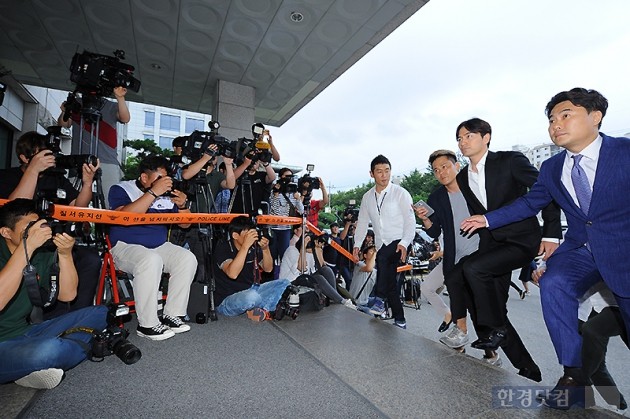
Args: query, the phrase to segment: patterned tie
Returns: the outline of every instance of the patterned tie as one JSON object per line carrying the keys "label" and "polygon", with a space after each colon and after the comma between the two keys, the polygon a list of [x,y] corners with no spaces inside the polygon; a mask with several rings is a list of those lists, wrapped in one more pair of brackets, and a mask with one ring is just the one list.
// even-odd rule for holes
{"label": "patterned tie", "polygon": [[579,205],[583,212],[588,215],[592,192],[586,175],[583,169],[580,165],[580,161],[583,156],[584,155],[578,154],[571,157],[574,159],[574,164],[571,171],[571,178]]}

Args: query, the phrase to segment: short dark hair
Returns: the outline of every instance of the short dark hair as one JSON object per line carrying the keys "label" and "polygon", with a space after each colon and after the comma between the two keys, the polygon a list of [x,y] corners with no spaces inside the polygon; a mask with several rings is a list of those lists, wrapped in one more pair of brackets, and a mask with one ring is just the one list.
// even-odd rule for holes
{"label": "short dark hair", "polygon": [[[489,123],[479,118],[474,117],[459,124],[456,130],[456,139],[460,138],[459,137],[459,132],[461,128],[465,128],[468,131],[472,133],[479,133],[482,137],[489,133],[490,137],[492,133],[491,127]],[[488,142],[488,148],[490,143]]]}
{"label": "short dark hair", "polygon": [[429,164],[432,165],[435,160],[440,157],[446,157],[454,163],[457,163],[457,157],[455,153],[455,152],[449,150],[441,149],[442,150],[437,150],[432,153],[429,157]]}
{"label": "short dark hair", "polygon": [[229,223],[228,228],[229,237],[231,238],[233,232],[239,234],[243,231],[254,229],[257,227],[251,217],[245,216],[239,216],[235,218]]}
{"label": "short dark hair", "polygon": [[18,221],[23,217],[30,214],[37,214],[36,206],[34,200],[22,198],[17,198],[6,203],[0,207],[0,227],[7,227],[12,230],[14,229]]}
{"label": "short dark hair", "polygon": [[[547,104],[545,110],[546,116],[549,118],[554,107],[558,104],[565,101],[570,101],[573,105],[585,108],[589,114],[594,111],[600,111],[602,114],[602,120],[606,113],[608,105],[607,99],[597,91],[592,89],[578,88],[574,88],[570,90],[561,92],[552,97],[550,101]],[[601,128],[602,121],[601,120],[597,128]]]}
{"label": "short dark hair", "polygon": [[169,167],[169,163],[165,156],[157,155],[153,155],[153,154],[145,157],[140,161],[139,166],[139,173],[152,173],[156,171],[161,168],[166,169]]}
{"label": "short dark hair", "polygon": [[292,175],[293,173],[294,172],[290,169],[286,167],[282,167],[278,172],[278,176],[281,177],[282,177],[283,174],[288,171],[289,173],[290,171]]}
{"label": "short dark hair", "polygon": [[361,252],[363,255],[367,254],[368,251],[373,248],[373,249],[377,249],[376,248],[375,244],[370,244],[365,246],[364,246]]}
{"label": "short dark hair", "polygon": [[387,164],[391,169],[391,164],[389,160],[384,156],[382,155],[378,155],[371,161],[370,170],[372,173],[374,170],[376,165],[381,164]]}
{"label": "short dark hair", "polygon": [[46,148],[47,140],[47,135],[40,134],[35,131],[29,131],[20,136],[16,143],[15,153],[19,160],[19,155],[23,155],[30,159],[37,151],[40,151]]}
{"label": "short dark hair", "polygon": [[336,222],[332,222],[334,223],[331,223],[329,227],[332,229],[332,227],[339,227],[339,224]]}
{"label": "short dark hair", "polygon": [[183,147],[186,139],[186,137],[180,136],[175,138],[174,138],[172,142],[172,146],[173,148],[178,147]]}

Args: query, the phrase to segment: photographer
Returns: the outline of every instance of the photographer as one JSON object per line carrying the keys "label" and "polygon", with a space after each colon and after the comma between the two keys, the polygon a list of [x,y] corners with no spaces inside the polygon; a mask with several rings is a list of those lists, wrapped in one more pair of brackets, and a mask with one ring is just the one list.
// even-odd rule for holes
{"label": "photographer", "polygon": [[[210,188],[212,205],[220,192],[225,189],[234,189],[236,184],[233,166],[233,159],[223,156],[222,158],[225,165],[225,171],[223,172],[217,168],[217,164],[218,158],[216,154],[218,149],[217,144],[211,144],[208,148],[209,152],[205,152],[198,160],[182,168],[182,180],[189,180],[200,174]],[[217,209],[209,208],[207,212],[215,213]]]}
{"label": "photographer", "polygon": [[[232,194],[233,205],[229,213],[257,215],[262,205],[263,200],[269,195],[269,186],[276,178],[276,174],[270,164],[259,160],[252,161],[255,156],[249,155],[244,157],[244,162],[234,170],[234,175],[238,180],[237,185]],[[262,164],[264,171],[258,171]]]}
{"label": "photographer", "polygon": [[[297,193],[297,185],[291,182],[293,175],[292,171],[286,167],[279,170],[279,179],[274,185],[269,199],[270,207],[270,215],[289,217],[287,216],[301,217],[304,210],[299,193]],[[274,225],[270,227],[272,231],[271,250],[272,256],[274,261],[280,261],[289,245],[291,238],[291,225]]]}
{"label": "photographer", "polygon": [[[59,385],[64,373],[87,358],[84,346],[90,343],[92,335],[84,332],[74,333],[72,339],[60,338],[60,334],[68,329],[79,326],[102,330],[106,325],[107,308],[103,306],[92,306],[63,315],[34,325],[35,311],[30,298],[27,282],[24,278],[24,270],[31,264],[40,280],[36,283],[48,293],[51,288],[51,272],[57,254],[59,270],[56,298],[60,301],[72,301],[76,296],[78,280],[72,257],[73,238],[64,232],[53,236],[50,227],[37,215],[34,200],[16,199],[0,207],[0,299],[0,383],[8,383],[13,381],[22,386],[43,389],[49,389]],[[55,247],[54,251],[43,246],[52,239]]]}
{"label": "photographer", "polygon": [[361,260],[355,265],[353,275],[352,284],[349,291],[361,311],[368,311],[367,308],[369,297],[376,281],[376,248],[374,244],[371,244],[361,250]]}
{"label": "photographer", "polygon": [[302,237],[297,241],[296,245],[287,248],[282,261],[280,271],[280,278],[287,279],[295,285],[301,285],[313,288],[312,280],[320,287],[323,294],[336,303],[342,304],[348,308],[357,309],[350,299],[345,299],[336,291],[336,279],[330,267],[326,266],[323,257],[323,248],[326,240],[322,237],[313,237],[310,233],[304,237],[304,248],[302,248]]}
{"label": "photographer", "polygon": [[[92,184],[95,174],[99,167],[98,160],[96,166],[84,163],[81,168],[82,174],[82,187],[79,192],[64,175],[65,171],[55,168],[56,159],[53,153],[48,148],[48,137],[32,131],[24,134],[17,140],[15,152],[20,162],[20,166],[0,171],[0,198],[7,199],[23,198],[43,200],[65,205],[81,207],[87,207],[92,200]],[[93,303],[102,263],[98,251],[84,246],[74,246],[72,251],[79,279],[77,297],[68,304],[58,302],[46,309],[45,318],[52,318],[61,314],[89,306]]]}
{"label": "photographer", "polygon": [[[342,241],[341,246],[350,253],[353,253],[354,243],[354,232],[356,225],[356,221],[352,214],[346,214],[343,219],[344,223],[344,228],[339,237]],[[349,290],[351,286],[353,277],[352,272],[354,269],[354,262],[339,252],[337,263],[337,266],[339,273],[345,281],[346,289]]]}
{"label": "photographer", "polygon": [[82,116],[80,112],[71,112],[69,118],[64,121],[64,115],[66,111],[66,101],[61,104],[61,113],[57,121],[59,126],[67,128],[72,127],[72,154],[80,154],[91,148],[91,131],[97,128],[99,137],[98,152],[94,154],[101,160],[102,178],[102,186],[104,194],[108,193],[110,187],[119,182],[122,176],[117,153],[117,122],[124,124],[128,123],[131,118],[125,99],[127,91],[126,87],[114,87],[113,92],[116,102],[100,97],[96,98],[100,103],[98,127],[94,127],[90,121],[84,120],[81,128]]}
{"label": "photographer", "polygon": [[[175,333],[181,333],[190,330],[190,326],[182,322],[179,316],[185,316],[187,307],[190,289],[197,267],[197,260],[190,251],[167,241],[167,226],[162,224],[148,224],[144,225],[123,226],[113,225],[110,230],[111,251],[116,267],[133,275],[133,288],[138,322],[137,335],[152,340],[163,340],[173,337]],[[109,192],[109,204],[112,209],[142,214],[147,213],[168,213],[189,212],[186,206],[187,199],[183,192],[172,189],[173,180],[167,175],[168,160],[161,156],[150,155],[144,158],[139,165],[140,175],[137,180],[125,181],[113,186]],[[165,305],[163,318],[159,320],[157,296],[163,270],[170,275],[168,286],[168,297]]]}
{"label": "photographer", "polygon": [[307,220],[312,223],[316,227],[318,227],[319,212],[324,209],[329,202],[329,196],[325,187],[324,183],[320,177],[317,177],[319,185],[322,195],[322,200],[311,199],[312,187],[311,183],[305,182],[302,185],[301,194],[303,198],[303,203],[306,199],[308,204]]}
{"label": "photographer", "polygon": [[275,311],[284,291],[290,283],[287,279],[280,279],[261,283],[261,269],[265,272],[271,272],[273,268],[273,262],[268,244],[268,238],[260,236],[251,218],[244,216],[240,216],[233,219],[228,226],[228,238],[219,242],[215,251],[216,271],[216,291],[214,295],[218,313],[225,316],[235,316],[245,313],[252,320],[261,322],[270,319],[270,312]]}

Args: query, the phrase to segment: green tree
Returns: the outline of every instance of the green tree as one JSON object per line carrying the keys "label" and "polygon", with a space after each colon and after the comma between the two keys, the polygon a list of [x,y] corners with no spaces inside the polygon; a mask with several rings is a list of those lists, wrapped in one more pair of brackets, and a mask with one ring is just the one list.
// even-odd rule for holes
{"label": "green tree", "polygon": [[431,169],[428,166],[424,173],[421,173],[418,169],[414,169],[409,175],[404,176],[400,184],[404,188],[412,195],[413,202],[416,202],[421,199],[426,201],[428,197],[439,185],[439,183],[433,174]]}
{"label": "green tree", "polygon": [[122,167],[124,175],[123,180],[130,180],[138,178],[139,174],[138,167],[140,161],[146,156],[150,154],[159,154],[168,157],[173,155],[172,150],[164,149],[160,148],[152,139],[145,139],[143,140],[138,139],[134,140],[126,140],[123,142],[123,146],[129,149],[135,150],[135,153],[131,153],[127,157]]}

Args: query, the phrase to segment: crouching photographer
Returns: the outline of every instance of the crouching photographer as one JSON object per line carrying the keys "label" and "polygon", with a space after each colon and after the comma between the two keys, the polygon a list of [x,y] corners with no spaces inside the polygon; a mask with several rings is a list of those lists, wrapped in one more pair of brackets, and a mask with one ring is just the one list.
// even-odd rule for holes
{"label": "crouching photographer", "polygon": [[280,271],[280,278],[288,279],[294,285],[299,285],[311,288],[318,287],[324,295],[332,301],[353,309],[357,308],[350,299],[345,299],[336,291],[336,281],[335,276],[331,268],[325,265],[323,255],[323,248],[329,239],[329,237],[322,236],[316,237],[311,234],[307,234],[298,240],[295,246],[290,246],[286,251],[282,260]]}
{"label": "crouching photographer", "polygon": [[[64,372],[74,367],[87,358],[87,348],[93,336],[89,333],[81,332],[73,334],[72,339],[58,337],[66,330],[75,327],[84,327],[102,331],[106,326],[107,307],[101,306],[91,306],[42,322],[42,307],[54,301],[72,301],[77,293],[78,277],[73,263],[72,250],[74,239],[65,233],[53,235],[45,220],[40,220],[33,200],[15,199],[0,207],[0,311],[0,383],[13,382],[22,386],[43,389],[49,389],[58,385],[63,378]],[[51,240],[54,244],[54,250],[42,246]]]}
{"label": "crouching photographer", "polygon": [[286,289],[290,284],[290,280],[280,279],[261,283],[261,269],[265,272],[271,272],[273,268],[273,262],[269,246],[268,238],[260,234],[251,218],[244,216],[234,217],[228,227],[228,237],[218,243],[215,253],[216,281],[215,301],[218,313],[225,316],[235,316],[246,313],[249,318],[255,321],[264,321],[272,318],[271,312],[275,311]]}

